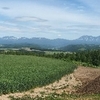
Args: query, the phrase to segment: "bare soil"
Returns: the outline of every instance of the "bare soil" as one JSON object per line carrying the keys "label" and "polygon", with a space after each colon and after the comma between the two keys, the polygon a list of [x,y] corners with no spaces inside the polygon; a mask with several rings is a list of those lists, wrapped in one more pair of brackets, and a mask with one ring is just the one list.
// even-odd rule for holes
{"label": "bare soil", "polygon": [[74,72],[73,75],[74,73],[75,78],[79,79],[82,83],[84,85],[89,82],[93,80],[99,76],[100,76],[100,68],[96,68],[86,67],[79,66]]}
{"label": "bare soil", "polygon": [[99,69],[87,67],[80,67],[74,72],[74,76],[82,82],[82,83],[81,87],[77,88],[79,89],[75,91],[78,93],[87,94],[98,94],[96,93],[100,94],[100,67]]}
{"label": "bare soil", "polygon": [[100,76],[98,76],[98,77],[91,81],[86,85],[82,87],[77,91],[78,93],[87,94],[100,94]]}

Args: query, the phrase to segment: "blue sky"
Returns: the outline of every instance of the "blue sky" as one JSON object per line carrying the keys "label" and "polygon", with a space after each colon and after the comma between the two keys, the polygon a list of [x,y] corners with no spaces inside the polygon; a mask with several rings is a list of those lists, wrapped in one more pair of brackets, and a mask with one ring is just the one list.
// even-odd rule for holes
{"label": "blue sky", "polygon": [[81,36],[86,35],[99,36],[100,34],[100,0],[0,0],[0,37],[7,36],[23,37],[27,37],[31,38],[32,37],[43,37],[53,39],[58,38],[71,39],[75,39],[80,37]]}

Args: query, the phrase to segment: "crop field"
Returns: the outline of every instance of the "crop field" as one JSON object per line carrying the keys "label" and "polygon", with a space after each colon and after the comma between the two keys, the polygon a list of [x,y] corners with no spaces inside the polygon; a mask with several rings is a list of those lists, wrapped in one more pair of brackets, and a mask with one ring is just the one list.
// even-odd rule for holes
{"label": "crop field", "polygon": [[62,60],[53,59],[49,58],[41,57],[32,56],[20,55],[21,56],[15,55],[0,55],[0,94],[5,94],[9,93],[25,91],[30,89],[33,88],[45,85],[55,81],[56,80],[60,79],[63,75],[71,73],[76,67],[73,63],[64,61]]}

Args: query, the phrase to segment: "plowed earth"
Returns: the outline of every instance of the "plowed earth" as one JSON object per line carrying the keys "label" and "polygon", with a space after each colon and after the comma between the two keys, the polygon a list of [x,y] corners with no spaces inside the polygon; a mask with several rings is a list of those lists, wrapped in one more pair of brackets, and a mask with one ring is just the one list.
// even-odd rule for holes
{"label": "plowed earth", "polygon": [[74,73],[75,77],[81,81],[82,83],[81,87],[79,87],[79,90],[78,88],[77,93],[90,94],[95,94],[99,93],[100,95],[100,69],[85,67],[79,67]]}

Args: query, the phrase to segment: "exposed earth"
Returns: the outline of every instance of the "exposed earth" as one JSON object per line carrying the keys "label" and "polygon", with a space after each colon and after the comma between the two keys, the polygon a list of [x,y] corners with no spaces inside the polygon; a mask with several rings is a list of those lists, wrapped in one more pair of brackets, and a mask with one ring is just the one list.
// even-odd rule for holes
{"label": "exposed earth", "polygon": [[52,93],[62,94],[63,93],[70,94],[74,93],[77,94],[75,93],[82,94],[92,94],[99,93],[100,95],[100,68],[95,68],[85,67],[79,66],[72,74],[68,75],[65,76],[60,79],[60,80],[46,86],[42,87],[38,87],[34,89],[32,89],[26,92],[9,94],[5,95],[1,95],[0,98],[0,100],[12,100],[8,97],[11,96],[12,96],[16,98],[19,97],[21,98],[22,97],[25,95],[29,95],[30,97],[35,98],[37,96],[42,97],[40,96],[44,96],[44,97]]}

